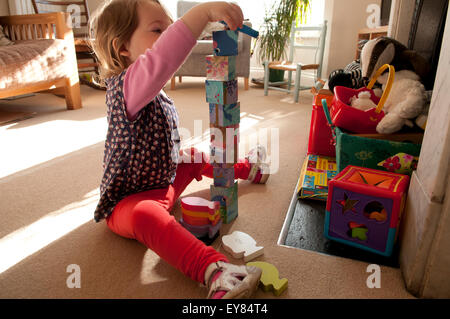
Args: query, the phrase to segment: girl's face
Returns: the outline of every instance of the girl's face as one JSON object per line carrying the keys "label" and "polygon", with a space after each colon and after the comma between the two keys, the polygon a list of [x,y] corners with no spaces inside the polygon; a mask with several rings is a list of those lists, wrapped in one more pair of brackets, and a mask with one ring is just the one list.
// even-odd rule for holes
{"label": "girl's face", "polygon": [[171,20],[162,7],[157,3],[152,1],[148,1],[138,4],[138,10],[139,24],[128,43],[120,50],[120,54],[127,57],[130,61],[130,64],[137,60],[140,55],[144,54],[147,49],[151,49],[158,38],[167,28],[171,24]]}

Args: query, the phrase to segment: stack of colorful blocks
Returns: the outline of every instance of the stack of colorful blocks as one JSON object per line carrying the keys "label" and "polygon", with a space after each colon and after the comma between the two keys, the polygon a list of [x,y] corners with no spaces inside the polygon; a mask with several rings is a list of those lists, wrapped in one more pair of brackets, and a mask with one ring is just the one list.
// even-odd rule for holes
{"label": "stack of colorful blocks", "polygon": [[222,221],[228,224],[238,216],[238,187],[235,179],[234,164],[238,161],[240,112],[240,104],[238,100],[238,88],[236,76],[236,60],[238,52],[238,31],[223,30],[213,32],[214,54],[206,57],[207,69],[206,92],[206,99],[209,105],[211,140],[210,149],[210,161],[213,166],[214,178],[214,183],[211,187],[211,201],[219,201]]}

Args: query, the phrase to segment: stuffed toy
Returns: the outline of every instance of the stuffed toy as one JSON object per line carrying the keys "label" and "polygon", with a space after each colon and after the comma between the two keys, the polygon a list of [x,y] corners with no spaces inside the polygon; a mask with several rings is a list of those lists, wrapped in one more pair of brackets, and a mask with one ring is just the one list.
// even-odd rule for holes
{"label": "stuffed toy", "polygon": [[362,77],[365,78],[371,79],[375,73],[382,65],[387,64],[394,66],[396,72],[403,70],[409,70],[415,73],[423,80],[426,78],[430,70],[430,66],[428,62],[415,51],[409,49],[404,45],[395,39],[388,37],[380,37],[368,41],[363,47],[361,53],[361,63]]}
{"label": "stuffed toy", "polygon": [[350,98],[350,104],[351,106],[360,110],[365,111],[374,108],[378,107],[377,106],[371,99],[371,93],[368,91],[363,91],[358,94],[358,96],[354,96]]}
{"label": "stuffed toy", "polygon": [[[419,76],[415,73],[409,70],[402,70],[395,73],[395,77],[389,96],[388,96],[383,108],[385,115],[378,124],[376,128],[377,132],[381,134],[390,134],[399,131],[405,124],[411,127],[415,126],[410,120],[415,118],[423,112],[426,102],[426,93],[425,88],[421,82]],[[387,72],[378,78],[378,80],[383,86],[383,91],[384,91],[388,76]]]}
{"label": "stuffed toy", "polygon": [[369,82],[364,79],[363,80],[361,67],[360,60],[355,60],[349,64],[343,69],[338,69],[331,72],[329,76],[328,83],[328,88],[334,93],[334,86],[342,86],[354,89],[358,89],[366,85]]}

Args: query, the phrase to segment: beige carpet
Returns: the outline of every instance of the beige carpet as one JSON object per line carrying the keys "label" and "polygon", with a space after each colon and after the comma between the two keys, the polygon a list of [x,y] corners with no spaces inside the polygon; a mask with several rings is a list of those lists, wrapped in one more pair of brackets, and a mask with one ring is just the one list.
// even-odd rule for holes
{"label": "beige carpet", "polygon": [[[184,276],[138,242],[122,238],[112,233],[104,223],[97,224],[91,219],[98,195],[105,128],[104,93],[82,85],[84,109],[66,112],[63,99],[50,95],[40,95],[16,101],[0,102],[0,111],[36,112],[34,118],[0,127],[1,168],[0,173],[0,298],[205,298],[207,290]],[[240,81],[241,112],[248,128],[241,133],[241,150],[248,147],[248,138],[253,129],[279,129],[279,171],[271,177],[266,185],[253,185],[246,181],[239,182],[239,217],[220,231],[222,235],[238,230],[246,232],[255,238],[258,244],[265,247],[264,255],[255,260],[271,262],[278,267],[280,277],[289,279],[288,288],[279,298],[412,298],[405,288],[400,270],[381,266],[381,289],[369,289],[366,284],[368,276],[367,263],[276,245],[300,171],[300,167],[306,152],[311,112],[311,93],[303,91],[299,104],[294,104],[289,96],[281,92],[271,91],[268,97],[264,97],[262,89],[251,85],[249,91],[244,91]],[[193,130],[195,120],[202,120],[204,129],[208,122],[208,108],[205,100],[204,79],[184,78],[175,91],[166,91],[176,102],[182,127]],[[205,178],[200,182],[193,182],[183,194],[208,197],[211,180]],[[77,264],[81,271],[81,288],[67,288],[67,281],[72,272],[67,266]],[[272,294],[258,290],[255,298],[277,298]],[[223,249],[217,240],[214,246],[232,259]],[[180,211],[178,204],[173,214],[179,217]]]}

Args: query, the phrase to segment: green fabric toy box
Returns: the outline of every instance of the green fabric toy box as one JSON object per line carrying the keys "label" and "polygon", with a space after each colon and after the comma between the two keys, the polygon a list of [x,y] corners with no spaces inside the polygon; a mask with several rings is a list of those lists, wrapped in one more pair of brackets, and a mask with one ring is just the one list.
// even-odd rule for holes
{"label": "green fabric toy box", "polygon": [[[341,128],[335,127],[336,145],[336,159],[338,173],[350,165],[394,172],[401,167],[400,160],[407,156],[414,158],[419,157],[423,137],[423,133],[415,133],[393,134],[386,135],[378,134],[353,134],[344,132]],[[411,170],[405,174],[410,175],[415,167],[411,166]]]}

